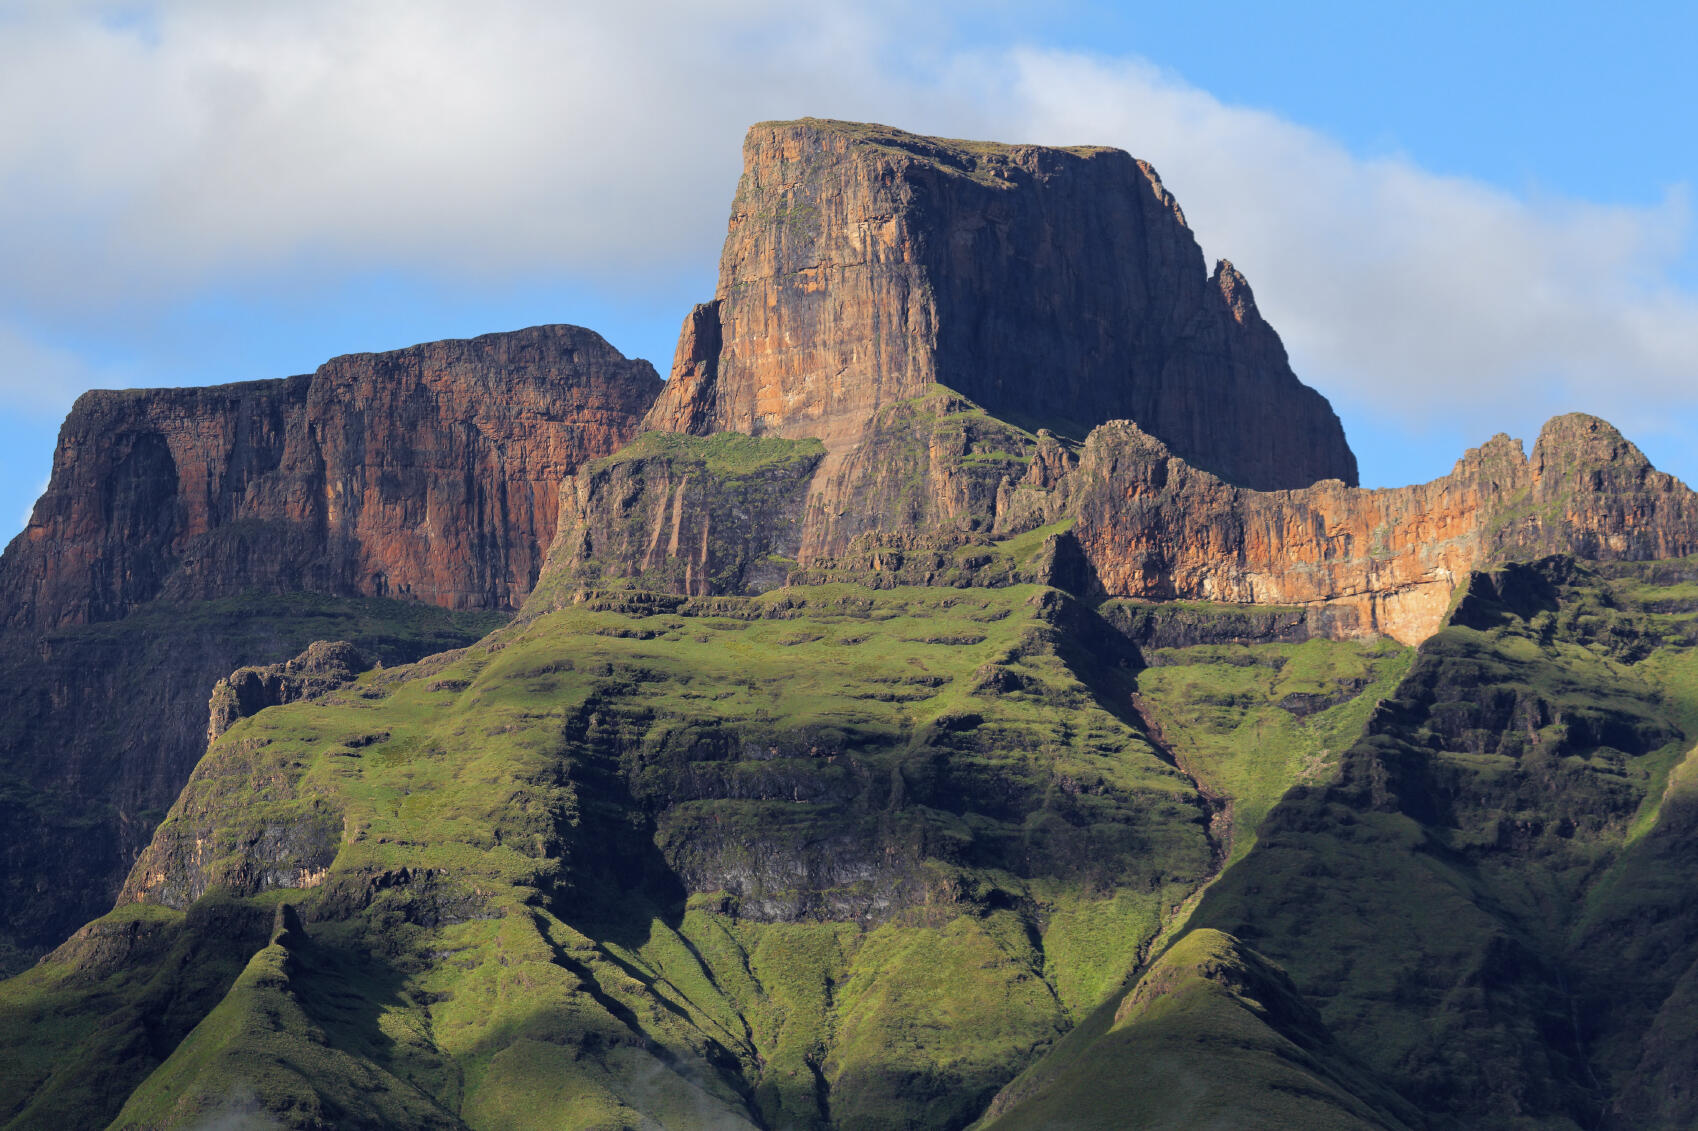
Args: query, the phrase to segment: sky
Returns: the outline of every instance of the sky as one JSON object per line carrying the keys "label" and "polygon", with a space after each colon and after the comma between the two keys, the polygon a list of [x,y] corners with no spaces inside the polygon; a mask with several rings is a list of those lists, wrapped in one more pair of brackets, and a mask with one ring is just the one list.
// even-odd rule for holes
{"label": "sky", "polygon": [[1582,410],[1611,419],[1662,468],[1698,484],[1698,240],[1695,231],[1698,5],[1246,3],[783,2],[752,0],[692,3],[393,0],[111,2],[0,0],[0,541],[20,530],[47,477],[58,423],[85,388],[201,384],[308,372],[332,356],[551,322],[584,324],[664,370],[688,307],[710,296],[747,125],[807,115],[883,122],[922,133],[1006,141],[1115,145],[1155,164],[1210,257],[1228,257],[1246,274],[1301,377],[1331,398],[1372,487],[1445,475],[1462,452],[1501,431],[1531,442],[1549,415]]}

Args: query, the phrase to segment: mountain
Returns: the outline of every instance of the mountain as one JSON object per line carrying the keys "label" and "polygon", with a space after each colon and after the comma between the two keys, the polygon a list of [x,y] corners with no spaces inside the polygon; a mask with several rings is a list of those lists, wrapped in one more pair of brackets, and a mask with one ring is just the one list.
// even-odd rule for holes
{"label": "mountain", "polygon": [[87,393],[77,401],[62,430],[49,485],[26,528],[0,561],[0,624],[39,629],[115,619],[149,599],[202,600],[251,591],[411,597],[446,608],[513,608],[529,589],[553,529],[559,480],[586,459],[609,453],[628,439],[662,385],[647,362],[629,362],[597,335],[578,327],[550,326],[332,360],[313,375],[208,388]]}
{"label": "mountain", "polygon": [[1107,419],[1132,419],[1195,465],[1252,488],[1300,487],[1328,477],[1356,483],[1356,463],[1328,402],[1293,376],[1279,338],[1259,315],[1247,281],[1225,261],[1210,275],[1177,203],[1151,167],[1116,149],[996,145],[922,137],[882,126],[804,119],[760,124],[749,130],[715,297],[688,316],[669,383],[646,421],[652,430],[819,437],[832,452],[854,445],[880,410],[944,385],[1011,423],[1079,438]]}
{"label": "mountain", "polygon": [[[60,455],[93,447],[139,505],[54,504],[57,515],[96,514],[68,562],[155,562],[154,572],[78,564],[54,590],[74,623],[14,620],[21,679],[35,655],[109,639],[101,726],[147,728],[162,716],[161,676],[127,657],[178,655],[186,638],[242,656],[201,681],[192,728],[205,745],[103,908],[0,990],[0,1123],[10,1126],[1009,1128],[1074,1126],[1615,1127],[1690,1125],[1694,1010],[1689,756],[1698,745],[1698,498],[1595,416],[1557,417],[1532,447],[1494,437],[1431,484],[1365,491],[1325,401],[1298,384],[1235,272],[1205,276],[1195,242],[1151,170],[1122,153],[948,141],[814,119],[752,128],[715,299],[687,317],[666,388],[582,331],[544,328],[515,337],[580,343],[563,380],[531,378],[537,355],[516,350],[496,395],[445,395],[426,361],[371,362],[371,413],[306,415],[304,436],[349,435],[313,422],[354,418],[385,438],[326,466],[280,457],[242,499],[324,500],[344,534],[311,542],[312,521],[244,558],[241,517],[200,526],[183,490],[125,455],[149,446],[93,427]],[[76,714],[45,694],[19,719],[36,767],[62,749],[111,774]],[[59,857],[18,855],[16,908],[62,907],[76,836],[61,833]],[[26,783],[9,791],[45,830],[105,827],[99,801]],[[546,480],[557,499],[499,538],[475,499],[534,497]],[[118,619],[74,624],[127,592],[137,601]],[[235,404],[214,392],[158,394],[159,404]],[[186,718],[194,671],[184,664],[169,709]],[[235,434],[211,408],[175,426]],[[305,507],[250,516],[287,532]],[[437,515],[421,540],[392,515]],[[475,414],[420,425],[424,404]],[[460,357],[460,342],[403,352]]]}
{"label": "mountain", "polygon": [[[1184,938],[1229,938],[1281,967],[1331,1040],[1435,1127],[1689,1127],[1698,1114],[1688,1083],[1693,1062],[1694,876],[1693,768],[1698,742],[1698,561],[1595,565],[1554,557],[1473,575],[1442,629],[1423,644],[1394,694],[1382,699],[1330,778],[1292,788],[1258,827],[1256,845],[1203,895]],[[1025,1126],[1048,1113],[1092,1112],[1099,1082],[1149,1071],[1117,1024],[1059,1048],[998,1101],[1008,1113],[990,1127]],[[1294,1055],[1280,1044],[1248,1071],[1269,1073]],[[1286,1086],[1270,1078],[1254,1103],[1274,1103]],[[1125,1014],[1148,989],[1140,985],[1118,1007]]]}
{"label": "mountain", "polygon": [[334,359],[309,376],[208,388],[90,392],[79,399],[61,431],[52,478],[28,525],[0,557],[0,926],[0,971],[31,960],[106,907],[205,748],[207,689],[237,666],[282,660],[324,636],[355,639],[373,660],[392,664],[472,641],[502,621],[530,590],[554,530],[559,480],[586,459],[611,452],[629,439],[662,383],[647,362],[628,361],[591,330],[552,326]]}

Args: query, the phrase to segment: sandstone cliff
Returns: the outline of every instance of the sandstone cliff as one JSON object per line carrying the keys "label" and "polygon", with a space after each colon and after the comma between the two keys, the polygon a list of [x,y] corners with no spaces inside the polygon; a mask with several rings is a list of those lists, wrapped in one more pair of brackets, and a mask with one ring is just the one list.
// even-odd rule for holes
{"label": "sandstone cliff", "polygon": [[[687,587],[667,579],[706,554],[717,529],[737,534],[737,546],[716,553],[794,562],[792,584],[848,581],[864,585],[994,585],[1026,580],[1057,584],[1091,596],[1151,601],[1198,600],[1281,610],[1277,621],[1249,619],[1280,638],[1389,636],[1416,644],[1438,628],[1457,588],[1477,568],[1560,553],[1591,560],[1639,561],[1698,553],[1698,495],[1654,467],[1605,421],[1576,413],[1549,421],[1530,455],[1504,434],[1465,454],[1448,477],[1395,489],[1353,489],[1333,479],[1302,489],[1266,492],[1237,487],[1191,465],[1130,421],[1107,422],[1075,448],[1044,431],[1033,437],[947,391],[881,408],[861,432],[861,442],[816,472],[804,511],[798,484],[790,489],[783,522],[714,526],[671,478],[646,491],[644,468],[619,473],[620,490],[600,489],[582,473],[563,498],[562,532],[686,527],[701,534],[680,552],[656,535],[643,544],[641,569],[612,571],[659,588],[694,594],[750,591],[729,573],[714,581],[697,564]],[[569,541],[557,543],[549,571],[592,583],[606,568]],[[1134,610],[1118,609],[1116,621],[1162,635]],[[609,459],[603,477],[632,454]]]}
{"label": "sandstone cliff", "polygon": [[1211,277],[1179,207],[1150,166],[1114,149],[993,145],[921,137],[885,127],[806,119],[757,125],[749,131],[715,298],[686,318],[670,383],[647,418],[650,429],[820,437],[835,455],[856,445],[877,411],[944,385],[1006,420],[1079,438],[1104,420],[1130,418],[1195,465],[1252,488],[1300,487],[1328,477],[1355,483],[1356,466],[1331,407],[1293,375],[1277,334],[1261,319],[1244,277],[1223,261]]}
{"label": "sandstone cliff", "polygon": [[1135,426],[1117,422],[1096,431],[1083,448],[1075,493],[1078,519],[1074,533],[1104,594],[1157,600],[1184,598],[1236,603],[1305,606],[1329,636],[1385,634],[1415,644],[1439,628],[1456,586],[1485,565],[1564,552],[1595,560],[1642,560],[1698,553],[1698,496],[1678,480],[1654,470],[1639,450],[1602,420],[1578,414],[1555,418],[1545,426],[1530,458],[1504,434],[1465,454],[1450,475],[1422,485],[1366,491],[1328,482],[1298,491],[1258,492],[1235,488],[1185,463]]}
{"label": "sandstone cliff", "polygon": [[313,375],[208,388],[85,393],[62,428],[50,484],[27,527],[0,559],[0,625],[36,630],[114,618],[150,598],[205,599],[249,590],[409,597],[450,608],[515,608],[534,581],[554,526],[559,485],[581,462],[611,452],[630,438],[661,384],[648,362],[627,360],[591,330],[545,325],[516,332],[333,359]]}
{"label": "sandstone cliff", "polygon": [[[207,388],[88,393],[62,427],[51,485],[0,562],[0,971],[25,963],[105,905],[206,747],[208,691],[235,668],[278,661],[327,636],[346,637],[368,656],[391,664],[466,643],[492,628],[500,616],[461,610],[510,610],[529,592],[554,529],[560,484],[580,465],[628,441],[661,383],[649,363],[625,359],[595,333],[567,325],[334,359],[312,375]],[[224,688],[226,714],[288,697],[295,675],[248,671]]]}

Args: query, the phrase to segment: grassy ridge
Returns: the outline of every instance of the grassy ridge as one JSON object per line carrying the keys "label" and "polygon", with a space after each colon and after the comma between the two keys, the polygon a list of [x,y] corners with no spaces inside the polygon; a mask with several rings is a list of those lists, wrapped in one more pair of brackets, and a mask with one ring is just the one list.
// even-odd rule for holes
{"label": "grassy ridge", "polygon": [[[0,739],[0,920],[0,973],[21,971],[88,919],[108,909],[127,863],[162,817],[204,748],[208,693],[215,682],[240,665],[286,661],[317,639],[350,639],[375,660],[392,665],[474,641],[508,619],[501,613],[455,612],[407,601],[257,593],[214,601],[146,604],[121,620],[71,627],[0,649],[0,710],[9,722]],[[139,701],[156,705],[143,721],[132,708]]]}
{"label": "grassy ridge", "polygon": [[[1689,962],[1690,917],[1672,891],[1690,882],[1691,824],[1667,786],[1695,740],[1693,618],[1619,566],[1609,578],[1557,559],[1532,567],[1512,567],[1464,595],[1449,626],[1426,643],[1395,697],[1374,714],[1367,736],[1345,755],[1340,785],[1292,794],[1264,823],[1258,846],[1205,895],[1193,922],[1239,934],[1284,966],[1340,1038],[1409,1099],[1440,1118],[1533,1127],[1595,1126],[1609,1101],[1634,1105],[1633,1066],[1659,1051],[1644,1044],[1646,1029]],[[1656,953],[1658,964],[1621,959]]]}
{"label": "grassy ridge", "polygon": [[[297,1119],[456,1119],[473,1126],[663,1125],[958,1126],[1125,980],[1175,909],[1213,872],[1207,802],[1145,736],[1132,696],[1141,681],[1176,710],[1196,698],[1155,678],[1252,670],[1230,649],[1138,675],[1120,638],[1067,597],[1044,588],[876,590],[825,584],[752,598],[685,598],[609,592],[496,632],[477,646],[369,675],[327,698],[267,710],[234,726],[202,763],[135,873],[148,904],[123,908],[90,929],[103,938],[140,914],[187,948],[216,945],[194,918],[209,906],[239,909],[249,925],[210,973],[187,1028],[107,1070],[98,1096],[80,1081],[103,1048],[86,1023],[62,1030],[19,1094],[76,1096],[138,1125],[176,1124],[248,1106]],[[137,1000],[144,961],[117,964],[119,981],[91,996],[84,953],[71,948],[29,978],[0,986],[0,1032],[26,1043],[47,1007],[91,1021],[118,1001]],[[1289,686],[1334,694],[1396,659],[1355,645],[1318,646],[1284,661]],[[299,927],[267,936],[279,899],[295,905]]]}

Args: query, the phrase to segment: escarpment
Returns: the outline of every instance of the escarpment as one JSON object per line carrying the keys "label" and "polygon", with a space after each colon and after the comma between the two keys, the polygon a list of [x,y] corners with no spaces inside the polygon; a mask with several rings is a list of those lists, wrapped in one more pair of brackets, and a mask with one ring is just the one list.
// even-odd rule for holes
{"label": "escarpment", "polygon": [[407,597],[450,608],[515,608],[533,583],[554,528],[559,485],[580,463],[611,452],[630,438],[661,384],[648,362],[627,360],[595,333],[571,325],[543,327],[331,360],[312,375],[207,388],[87,393],[79,400],[62,428],[51,480],[28,525],[0,561],[0,625],[35,631],[116,618],[149,599],[204,600],[251,590]]}
{"label": "escarpment", "polygon": [[[1326,401],[1295,378],[1243,275],[1223,260],[1209,277],[1179,207],[1149,166],[1115,149],[1008,146],[920,137],[884,127],[807,119],[752,127],[721,262],[718,294],[687,317],[668,384],[644,424],[666,432],[820,438],[827,450],[812,477],[798,537],[793,514],[766,556],[798,565],[798,582],[889,567],[908,580],[1035,576],[1015,570],[955,569],[943,541],[968,546],[1070,521],[1086,570],[1080,586],[1097,595],[1300,607],[1315,633],[1420,640],[1437,628],[1459,577],[1508,558],[1557,552],[1625,560],[1678,555],[1697,547],[1692,495],[1600,420],[1572,416],[1553,421],[1529,458],[1505,436],[1467,454],[1448,477],[1408,488],[1358,490],[1354,458]],[[579,485],[565,504],[575,529],[678,520],[684,497],[629,490],[596,494]],[[917,536],[928,539],[937,561],[916,573],[911,555],[881,553]],[[688,593],[712,591],[697,566]],[[644,547],[642,572],[656,570],[653,545]]]}
{"label": "escarpment", "polygon": [[587,332],[561,328],[333,362],[313,377],[182,393],[93,396],[67,429],[60,479],[5,565],[18,627],[0,641],[0,969],[39,968],[0,985],[0,1124],[189,1127],[267,1119],[312,1126],[814,1128],[1638,1126],[1690,1123],[1698,783],[1698,498],[1596,417],[1557,417],[1530,449],[1496,436],[1429,484],[1362,490],[1325,402],[1295,382],[1243,279],[1225,262],[1211,276],[1155,173],[1117,151],[978,145],[835,122],[757,126],[715,297],[687,318],[668,387],[638,425],[656,379]]}
{"label": "escarpment", "polygon": [[944,385],[1002,418],[1079,438],[1105,420],[1131,418],[1190,462],[1248,487],[1299,487],[1327,477],[1356,482],[1355,460],[1326,400],[1294,377],[1278,337],[1260,316],[1244,277],[1223,261],[1212,276],[1176,202],[1150,166],[1114,149],[1000,145],[923,137],[880,126],[805,119],[756,125],[748,135],[715,297],[686,318],[671,381],[649,415],[647,428],[698,433],[723,431],[821,438],[834,455],[854,447],[878,411]]}
{"label": "escarpment", "polygon": [[[81,397],[62,428],[50,484],[27,527],[0,557],[0,886],[0,970],[25,964],[106,905],[206,748],[208,692],[236,668],[277,663],[324,637],[345,637],[370,658],[393,664],[470,642],[490,629],[530,591],[553,533],[561,483],[579,465],[626,443],[661,384],[648,362],[625,359],[596,333],[571,326],[544,327],[333,359],[312,375],[205,388],[92,392]],[[231,694],[265,700],[264,679],[251,671]]]}
{"label": "escarpment", "polygon": [[[1082,595],[1148,601],[1193,600],[1280,610],[1278,634],[1347,639],[1385,635],[1413,645],[1438,629],[1456,589],[1476,569],[1559,553],[1591,560],[1640,561],[1698,553],[1698,494],[1659,471],[1608,423],[1579,413],[1551,420],[1529,454],[1504,434],[1465,454],[1446,477],[1402,488],[1362,489],[1333,480],[1296,490],[1256,492],[1194,467],[1131,421],[1110,422],[1094,430],[1082,445],[1066,444],[1047,431],[1029,434],[953,394],[940,393],[881,409],[863,431],[865,441],[836,459],[824,461],[804,504],[799,483],[791,486],[785,522],[748,525],[733,555],[793,565],[790,583],[937,584],[968,586],[1034,581],[1066,585]],[[717,539],[711,522],[687,525],[701,538],[674,560],[659,532],[677,528],[692,504],[669,480],[626,472],[620,491],[598,490],[583,474],[564,500],[562,530],[648,529],[639,567],[608,567],[578,543],[558,542],[549,571],[583,584],[646,575],[649,583],[687,593],[749,592],[738,574],[693,571],[688,586],[666,582]],[[623,453],[604,462],[610,468],[636,456]]]}
{"label": "escarpment", "polygon": [[1456,588],[1475,568],[1563,552],[1596,560],[1642,560],[1698,553],[1698,496],[1674,477],[1655,471],[1641,453],[1604,421],[1573,414],[1548,422],[1530,456],[1503,434],[1463,456],[1449,476],[1405,488],[1365,490],[1327,482],[1301,491],[1257,492],[1234,488],[1185,464],[1130,424],[1109,425],[1091,436],[1080,459],[1077,523],[1074,530],[1103,593],[1155,600],[1182,598],[1236,603],[1306,606],[1324,622],[1325,635],[1387,635],[1416,644],[1438,629]]}

